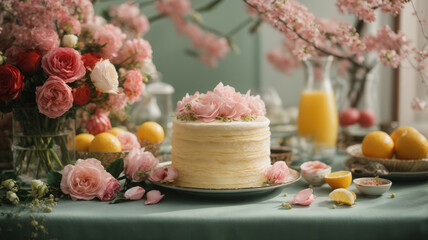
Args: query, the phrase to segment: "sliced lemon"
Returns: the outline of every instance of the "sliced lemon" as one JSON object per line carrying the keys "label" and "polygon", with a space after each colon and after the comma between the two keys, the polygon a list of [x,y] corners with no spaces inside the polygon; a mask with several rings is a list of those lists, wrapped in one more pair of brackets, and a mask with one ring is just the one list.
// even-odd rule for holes
{"label": "sliced lemon", "polygon": [[336,171],[325,176],[325,181],[329,184],[331,188],[335,189],[340,188],[348,188],[351,184],[352,180],[352,176],[351,172],[347,171]]}
{"label": "sliced lemon", "polygon": [[75,138],[76,148],[76,150],[81,151],[89,151],[89,147],[91,143],[94,138],[94,135],[87,133],[80,133],[82,134],[78,134]]}
{"label": "sliced lemon", "polygon": [[343,204],[350,205],[350,206],[355,204],[356,196],[353,192],[344,188],[340,188],[333,190],[329,195],[329,197],[337,203],[339,204]]}

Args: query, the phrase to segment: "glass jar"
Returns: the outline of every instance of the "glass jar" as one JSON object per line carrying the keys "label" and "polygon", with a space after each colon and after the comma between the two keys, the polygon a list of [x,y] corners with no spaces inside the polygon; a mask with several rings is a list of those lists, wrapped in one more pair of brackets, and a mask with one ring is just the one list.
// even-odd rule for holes
{"label": "glass jar", "polygon": [[311,59],[304,61],[305,71],[305,87],[300,95],[298,121],[297,123],[300,146],[300,155],[303,161],[308,160],[319,160],[328,164],[332,163],[336,150],[336,145],[338,134],[338,119],[335,98],[330,78],[330,70],[333,59],[332,55],[325,57],[312,57]]}

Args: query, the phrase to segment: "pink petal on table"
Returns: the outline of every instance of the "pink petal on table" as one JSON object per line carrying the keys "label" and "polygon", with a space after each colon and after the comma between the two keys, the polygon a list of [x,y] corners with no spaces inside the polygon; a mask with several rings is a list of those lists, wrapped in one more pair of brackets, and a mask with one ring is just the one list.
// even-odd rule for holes
{"label": "pink petal on table", "polygon": [[313,190],[310,188],[306,188],[308,189],[305,189],[296,194],[290,202],[290,204],[297,204],[307,206],[311,204],[311,203],[315,201],[316,197],[317,196],[313,195]]}
{"label": "pink petal on table", "polygon": [[140,200],[143,196],[145,192],[145,189],[141,187],[137,186],[132,188],[131,188],[126,191],[124,195],[125,198],[131,200]]}
{"label": "pink petal on table", "polygon": [[151,190],[146,194],[147,200],[145,201],[145,205],[155,204],[159,202],[164,196],[160,191],[156,190]]}

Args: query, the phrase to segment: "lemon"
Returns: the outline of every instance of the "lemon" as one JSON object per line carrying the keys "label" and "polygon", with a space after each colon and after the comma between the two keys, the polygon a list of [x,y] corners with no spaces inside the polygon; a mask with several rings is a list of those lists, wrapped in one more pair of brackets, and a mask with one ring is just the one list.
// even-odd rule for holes
{"label": "lemon", "polygon": [[347,171],[336,171],[325,176],[324,179],[330,186],[330,187],[334,189],[341,188],[348,188],[351,184],[352,180],[352,176],[351,172]]}
{"label": "lemon", "polygon": [[152,143],[158,143],[164,140],[164,134],[165,136],[162,126],[155,122],[150,121],[144,123],[139,127],[137,132],[137,136],[139,140],[147,140],[151,142]]}
{"label": "lemon", "polygon": [[89,147],[91,143],[94,138],[94,135],[87,133],[80,133],[82,134],[78,134],[75,138],[76,148],[76,150],[81,151],[89,151]]}
{"label": "lemon", "polygon": [[428,142],[426,138],[420,133],[416,131],[406,131],[397,139],[397,143],[395,147],[396,151],[396,157],[399,159],[409,160],[416,159],[421,159],[426,157],[428,153]]}
{"label": "lemon", "polygon": [[394,151],[394,143],[391,137],[386,133],[382,131],[375,131],[371,132],[365,136],[362,142],[362,150],[363,154],[367,157],[380,158],[392,158]]}
{"label": "lemon", "polygon": [[106,132],[109,133],[110,133],[116,136],[118,136],[120,133],[127,132],[126,130],[120,128],[114,127],[112,128]]}
{"label": "lemon", "polygon": [[118,152],[122,151],[121,143],[120,142],[118,138],[114,135],[110,133],[105,132],[103,133],[97,134],[91,143],[89,147],[89,152]]}
{"label": "lemon", "polygon": [[408,126],[404,126],[400,127],[393,131],[390,135],[390,136],[392,139],[395,145],[397,143],[397,139],[404,133],[408,131],[411,131],[418,132],[415,128]]}
{"label": "lemon", "polygon": [[350,206],[355,204],[356,196],[353,192],[344,188],[340,188],[333,190],[329,195],[330,198],[339,204],[343,204],[350,205]]}

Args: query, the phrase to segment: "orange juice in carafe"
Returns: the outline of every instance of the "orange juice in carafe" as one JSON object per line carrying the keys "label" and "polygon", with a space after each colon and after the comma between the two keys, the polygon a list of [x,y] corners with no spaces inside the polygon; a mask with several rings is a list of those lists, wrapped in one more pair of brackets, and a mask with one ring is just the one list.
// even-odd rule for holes
{"label": "orange juice in carafe", "polygon": [[305,154],[308,160],[320,160],[330,164],[335,154],[338,131],[338,120],[336,104],[334,94],[331,86],[330,75],[330,67],[333,60],[331,56],[327,57],[315,57],[305,61],[304,62],[306,77],[306,85],[300,96],[298,120],[297,122],[298,132],[301,143],[302,159]]}

